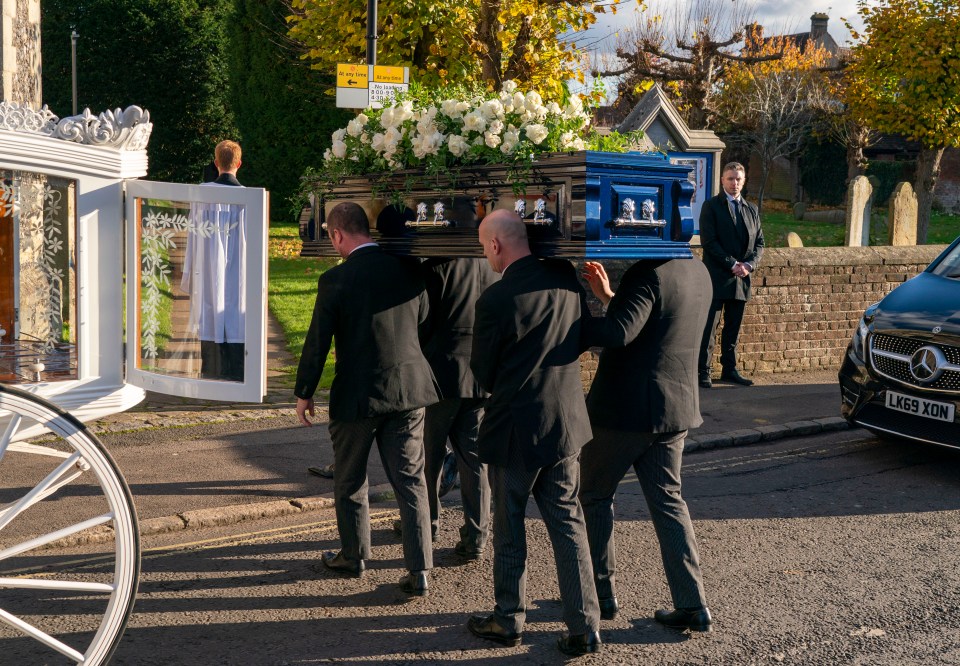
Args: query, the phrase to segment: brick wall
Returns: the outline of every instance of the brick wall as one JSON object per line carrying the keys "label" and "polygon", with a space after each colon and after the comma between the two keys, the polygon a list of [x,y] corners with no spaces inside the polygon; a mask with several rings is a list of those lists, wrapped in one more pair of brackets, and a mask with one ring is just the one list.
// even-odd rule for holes
{"label": "brick wall", "polygon": [[[947,246],[887,247],[776,248],[766,250],[761,264],[753,276],[753,298],[747,304],[738,348],[740,369],[747,373],[782,373],[806,370],[838,368],[854,328],[866,307],[880,299],[900,284],[921,272]],[[591,382],[596,369],[596,354],[588,351],[580,360],[585,387]],[[604,262],[614,287],[631,262]]]}

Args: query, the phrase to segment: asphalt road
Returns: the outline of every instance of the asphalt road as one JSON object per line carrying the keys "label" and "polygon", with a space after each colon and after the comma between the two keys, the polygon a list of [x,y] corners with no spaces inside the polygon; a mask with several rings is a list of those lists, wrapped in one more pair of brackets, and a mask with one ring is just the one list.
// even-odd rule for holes
{"label": "asphalt road", "polygon": [[[660,627],[651,620],[653,610],[669,604],[656,542],[636,479],[625,479],[617,499],[621,616],[602,626],[603,653],[579,659],[578,664],[820,664],[895,665],[960,664],[960,454],[903,443],[888,443],[854,430],[768,444],[702,452],[687,456],[684,468],[685,491],[699,539],[706,586],[716,624],[713,634],[689,636]],[[492,648],[469,634],[464,625],[469,614],[488,612],[493,606],[490,556],[463,566],[453,557],[456,512],[449,508],[439,539],[431,595],[410,601],[394,585],[403,572],[400,545],[388,527],[397,513],[391,504],[374,505],[374,557],[364,579],[340,579],[318,566],[318,550],[337,547],[335,523],[329,511],[154,537],[144,543],[143,574],[136,608],[114,664],[228,664],[264,666],[329,663],[399,664],[458,662],[469,664],[562,664],[554,639],[562,628],[554,567],[546,534],[531,502],[529,516],[528,625],[520,648]],[[21,609],[49,629],[66,632],[68,639],[89,624],[89,605],[81,598],[63,608],[55,594],[27,598],[20,592]],[[61,663],[28,640],[16,638],[0,627],[0,662],[10,664]],[[41,555],[47,562],[63,555],[80,573],[102,567],[80,551]]]}

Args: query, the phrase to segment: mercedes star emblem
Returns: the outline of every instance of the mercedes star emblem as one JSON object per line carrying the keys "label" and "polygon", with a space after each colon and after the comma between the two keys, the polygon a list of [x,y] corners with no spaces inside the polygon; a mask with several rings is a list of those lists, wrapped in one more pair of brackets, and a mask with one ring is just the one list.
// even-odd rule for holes
{"label": "mercedes star emblem", "polygon": [[934,334],[938,334],[942,331],[942,327],[940,326],[935,326],[934,328],[933,326],[932,333]]}
{"label": "mercedes star emblem", "polygon": [[928,384],[933,382],[939,378],[947,361],[945,356],[939,348],[934,346],[924,346],[917,350],[910,359],[910,369],[911,373],[916,380],[923,384]]}

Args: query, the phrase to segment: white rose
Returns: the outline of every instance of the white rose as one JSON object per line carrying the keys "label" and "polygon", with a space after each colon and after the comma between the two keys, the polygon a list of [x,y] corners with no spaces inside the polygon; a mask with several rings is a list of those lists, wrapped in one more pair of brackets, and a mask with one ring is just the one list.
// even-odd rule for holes
{"label": "white rose", "polygon": [[517,83],[513,80],[508,80],[503,82],[502,91],[508,94],[512,94],[518,88]]}
{"label": "white rose", "polygon": [[333,132],[332,137],[332,141],[343,141],[346,135],[346,129],[342,128]]}
{"label": "white rose", "polygon": [[504,124],[501,120],[497,119],[489,123],[488,131],[494,134],[499,134],[503,132],[504,128]]}
{"label": "white rose", "polygon": [[448,136],[447,141],[448,148],[454,157],[459,157],[468,150],[469,146],[468,142],[460,135],[452,134]]}
{"label": "white rose", "polygon": [[555,102],[551,102],[546,105],[547,112],[551,115],[561,115],[562,111],[561,107]]}
{"label": "white rose", "polygon": [[340,140],[334,140],[332,144],[331,148],[333,155],[337,158],[343,158],[346,156],[347,146],[345,142]]}
{"label": "white rose", "polygon": [[580,138],[576,138],[571,144],[570,149],[576,151],[586,150],[587,146],[584,140]]}
{"label": "white rose", "polygon": [[496,148],[501,143],[501,139],[499,135],[489,131],[484,133],[484,142],[488,147],[492,148]]}
{"label": "white rose", "polygon": [[332,152],[329,148],[324,151],[323,158],[324,161],[330,161],[334,158]]}
{"label": "white rose", "polygon": [[523,94],[519,92],[515,92],[513,96],[513,105],[515,113],[523,113],[525,106],[525,98]]}
{"label": "white rose", "polygon": [[469,113],[464,116],[464,129],[470,131],[483,132],[486,128],[486,122],[482,114],[478,109]]}
{"label": "white rose", "polygon": [[385,143],[398,143],[403,136],[403,132],[394,127],[388,127],[385,133]]}
{"label": "white rose", "polygon": [[525,106],[529,108],[534,108],[542,106],[543,104],[541,96],[535,91],[529,91],[525,97]]}
{"label": "white rose", "polygon": [[537,118],[537,117],[533,110],[529,109],[525,109],[520,116],[520,120],[522,125],[526,125],[530,123]]}
{"label": "white rose", "polygon": [[517,145],[517,141],[509,141],[505,138],[504,142],[501,144],[500,149],[503,154],[508,155],[513,153]]}
{"label": "white rose", "polygon": [[375,133],[372,139],[371,146],[373,150],[379,153],[383,153],[385,146],[385,135],[382,133]]}
{"label": "white rose", "polygon": [[397,111],[400,117],[400,123],[404,122],[413,118],[414,113],[413,108],[413,103],[411,100],[403,101]]}
{"label": "white rose", "polygon": [[515,145],[520,142],[520,130],[512,125],[510,125],[504,135],[503,139],[505,143],[511,143]]}
{"label": "white rose", "polygon": [[504,92],[500,94],[500,101],[503,107],[504,113],[507,114],[513,112],[514,108],[513,103],[513,96]]}
{"label": "white rose", "polygon": [[498,98],[486,101],[482,104],[479,110],[486,120],[491,120],[496,118],[504,113],[504,107]]}
{"label": "white rose", "polygon": [[368,133],[364,132],[359,137],[362,144],[369,144],[370,142],[370,136]]}
{"label": "white rose", "polygon": [[457,109],[458,104],[457,100],[449,99],[447,100],[442,100],[440,108],[441,112],[448,117],[453,118],[459,118],[463,113]]}
{"label": "white rose", "polygon": [[525,127],[526,135],[534,145],[539,145],[548,135],[548,130],[543,124],[531,123]]}
{"label": "white rose", "polygon": [[362,126],[366,126],[370,119],[363,113],[361,113],[356,116],[355,120]]}
{"label": "white rose", "polygon": [[560,137],[560,144],[563,149],[567,149],[574,139],[575,138],[573,132],[569,131],[563,133]]}
{"label": "white rose", "polygon": [[355,137],[359,136],[363,131],[363,126],[358,122],[354,119],[349,121],[347,125],[346,131],[350,136]]}
{"label": "white rose", "polygon": [[574,95],[570,99],[568,103],[564,109],[563,114],[566,118],[572,118],[582,113],[583,109],[583,105],[579,96]]}
{"label": "white rose", "polygon": [[469,102],[463,101],[458,101],[456,104],[456,111],[461,115],[472,108],[472,106]]}
{"label": "white rose", "polygon": [[381,125],[386,129],[398,126],[400,122],[394,107],[385,108],[380,118]]}
{"label": "white rose", "polygon": [[533,107],[532,112],[538,120],[543,120],[548,116],[548,111],[546,107],[542,105],[538,105],[540,106]]}

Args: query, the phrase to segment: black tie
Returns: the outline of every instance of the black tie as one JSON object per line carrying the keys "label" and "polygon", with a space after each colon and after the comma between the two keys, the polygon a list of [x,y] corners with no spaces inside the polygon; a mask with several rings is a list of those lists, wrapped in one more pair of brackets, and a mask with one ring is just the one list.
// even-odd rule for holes
{"label": "black tie", "polygon": [[740,227],[744,226],[744,219],[741,207],[741,202],[738,198],[733,200],[734,218],[734,222],[735,226]]}

